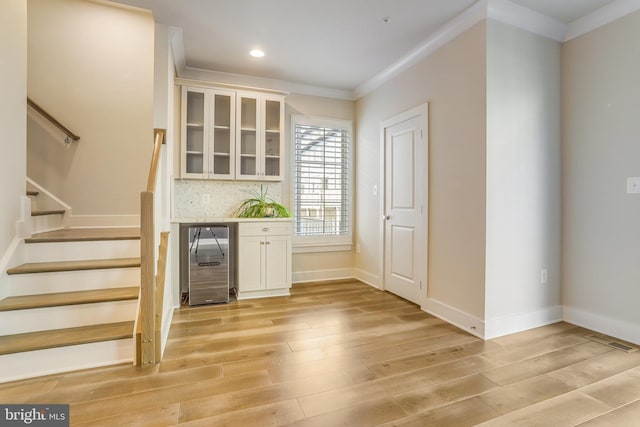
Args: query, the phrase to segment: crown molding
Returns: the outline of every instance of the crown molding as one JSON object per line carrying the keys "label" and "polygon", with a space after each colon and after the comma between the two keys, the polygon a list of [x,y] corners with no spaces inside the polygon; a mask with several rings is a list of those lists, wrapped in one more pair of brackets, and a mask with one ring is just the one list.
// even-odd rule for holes
{"label": "crown molding", "polygon": [[640,0],[619,0],[601,8],[569,24],[563,41],[568,41],[585,34],[607,24],[634,12],[640,10]]}
{"label": "crown molding", "polygon": [[486,19],[487,0],[482,0],[475,3],[447,23],[415,49],[395,63],[383,70],[383,71],[356,88],[353,93],[353,98],[358,99],[376,89],[386,82],[432,54],[444,45],[469,29],[476,24]]}
{"label": "crown molding", "polygon": [[246,75],[214,71],[187,66],[178,72],[178,77],[191,80],[198,80],[206,82],[214,82],[226,86],[253,88],[257,90],[264,90],[324,97],[349,100],[353,100],[352,92],[344,90],[327,88],[303,84],[281,80],[261,77]]}
{"label": "crown molding", "polygon": [[488,0],[487,17],[516,27],[524,30],[559,42],[563,42],[567,28],[566,24],[543,14],[513,3],[507,0]]}

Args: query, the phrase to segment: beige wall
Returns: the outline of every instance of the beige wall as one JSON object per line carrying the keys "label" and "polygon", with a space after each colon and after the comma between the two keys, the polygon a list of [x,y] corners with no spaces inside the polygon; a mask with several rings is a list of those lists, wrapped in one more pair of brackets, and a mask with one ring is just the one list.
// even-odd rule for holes
{"label": "beige wall", "polygon": [[139,215],[139,193],[144,188],[151,155],[153,120],[154,26],[151,14],[113,7],[102,3],[75,0],[28,0],[29,41],[28,46],[28,93],[31,98],[82,138],[70,147],[65,146],[59,133],[46,130],[34,123],[29,123],[28,162],[28,175],[71,206],[75,215]]}
{"label": "beige wall", "polygon": [[563,219],[563,288],[564,318],[572,322],[625,339],[640,343],[640,319],[638,305],[640,298],[640,195],[626,194],[626,178],[640,175],[640,11],[565,43],[563,50]]}
{"label": "beige wall", "polygon": [[[25,196],[26,184],[26,126],[27,26],[26,0],[7,0],[2,2],[0,9],[0,91],[0,128],[2,132],[0,147],[0,261],[1,261],[16,233],[16,222],[21,218],[20,199]],[[0,263],[0,272],[4,266]]]}
{"label": "beige wall", "polygon": [[380,155],[380,125],[382,121],[418,105],[429,102],[429,194],[428,299],[479,319],[484,315],[485,215],[485,174],[486,97],[485,22],[476,25],[444,46],[426,59],[357,101],[357,153],[356,157],[357,207],[357,238],[362,250],[355,258],[356,268],[369,277],[380,280],[381,269],[378,249],[382,243],[379,235],[381,216],[379,195],[373,195],[373,186],[381,186]]}
{"label": "beige wall", "polygon": [[[560,170],[561,132],[560,116],[561,44],[557,42],[493,20],[487,20],[487,224],[485,337],[489,338],[558,321],[561,317],[560,276],[561,174]],[[547,283],[541,283],[541,272],[547,269]]]}
{"label": "beige wall", "polygon": [[[286,98],[285,115],[285,122],[287,139],[285,153],[289,163],[291,166],[291,148],[293,144],[291,137],[291,115],[296,114],[325,117],[353,121],[355,130],[355,103],[351,101],[340,100],[306,95],[291,94]],[[346,252],[302,253],[294,254],[292,260],[294,281],[313,280],[352,277],[352,272],[354,261],[354,251]],[[282,197],[285,205],[292,206],[292,197],[291,168],[288,168],[283,185]]]}

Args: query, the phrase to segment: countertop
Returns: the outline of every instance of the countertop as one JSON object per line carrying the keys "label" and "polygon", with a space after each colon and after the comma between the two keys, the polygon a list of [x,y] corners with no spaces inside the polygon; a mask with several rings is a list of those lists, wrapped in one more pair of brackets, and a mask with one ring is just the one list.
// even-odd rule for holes
{"label": "countertop", "polygon": [[170,221],[173,223],[227,223],[252,222],[260,222],[264,221],[277,222],[289,222],[293,221],[293,218],[271,218],[267,217],[263,218],[248,218],[226,217],[196,217],[194,218],[174,218]]}

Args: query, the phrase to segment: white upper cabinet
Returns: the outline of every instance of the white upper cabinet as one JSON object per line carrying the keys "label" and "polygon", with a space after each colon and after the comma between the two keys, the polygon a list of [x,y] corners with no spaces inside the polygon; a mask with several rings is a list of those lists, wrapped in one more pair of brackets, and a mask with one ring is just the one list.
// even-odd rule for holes
{"label": "white upper cabinet", "polygon": [[219,89],[182,86],[182,97],[181,174],[181,178],[218,179],[231,179],[261,181],[279,181],[283,180],[284,162],[284,96],[242,91],[240,92]]}
{"label": "white upper cabinet", "polygon": [[260,94],[247,92],[238,92],[236,100],[237,104],[236,151],[236,179],[266,181],[281,181],[283,177],[284,159],[284,134],[283,130],[284,114],[284,98],[280,96]]}
{"label": "white upper cabinet", "polygon": [[182,89],[182,124],[181,147],[181,177],[188,178],[231,179],[235,178],[235,93],[231,91],[186,87]]}

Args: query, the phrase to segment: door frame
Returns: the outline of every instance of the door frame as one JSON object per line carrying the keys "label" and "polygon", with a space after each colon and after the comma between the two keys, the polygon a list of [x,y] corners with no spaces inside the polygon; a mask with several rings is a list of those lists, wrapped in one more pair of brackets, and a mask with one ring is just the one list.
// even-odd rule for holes
{"label": "door frame", "polygon": [[428,248],[429,198],[429,103],[427,102],[385,120],[380,124],[380,167],[381,173],[379,187],[379,210],[380,214],[379,227],[379,235],[381,239],[378,254],[380,269],[380,289],[386,290],[386,278],[385,259],[386,239],[385,222],[386,178],[387,174],[386,167],[386,129],[416,117],[421,117],[425,120],[423,124],[425,132],[423,139],[422,155],[426,168],[420,169],[420,174],[418,178],[422,187],[423,220],[418,235],[418,241],[421,242],[417,250],[424,261],[424,267],[419,269],[418,274],[423,285],[419,295],[419,304],[421,308],[426,306],[428,285]]}

